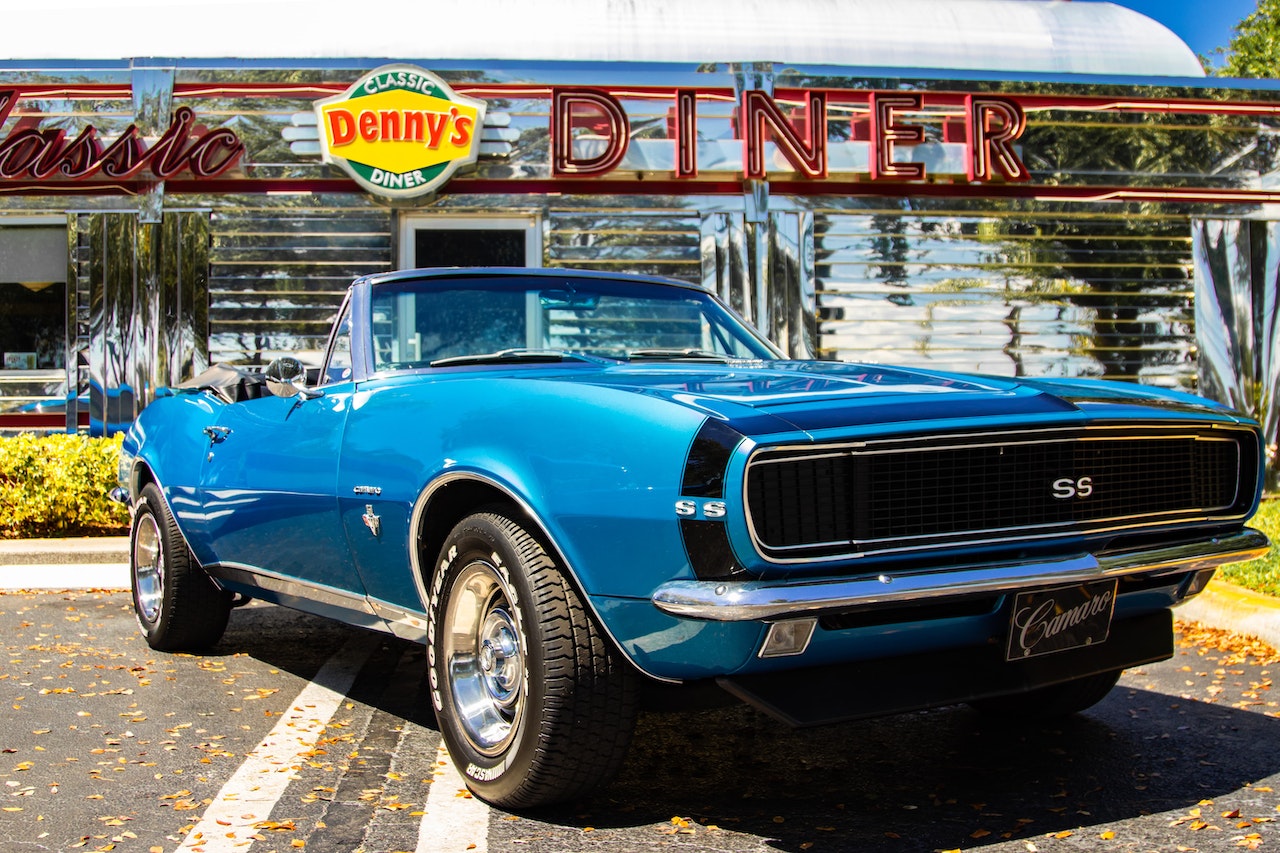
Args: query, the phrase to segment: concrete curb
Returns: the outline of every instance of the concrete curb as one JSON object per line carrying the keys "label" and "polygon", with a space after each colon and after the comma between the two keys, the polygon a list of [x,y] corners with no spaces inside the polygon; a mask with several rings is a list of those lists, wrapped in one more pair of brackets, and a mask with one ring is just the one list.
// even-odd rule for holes
{"label": "concrete curb", "polygon": [[1280,650],[1280,598],[1261,594],[1222,580],[1212,580],[1203,592],[1174,611],[1175,618],[1197,621],[1207,626],[1254,637]]}
{"label": "concrete curb", "polygon": [[[129,539],[125,536],[40,540],[0,540],[0,590],[33,589],[128,589],[130,585],[128,562]],[[1260,594],[1215,578],[1200,595],[1175,610],[1175,617],[1254,637],[1280,649],[1280,598]]]}

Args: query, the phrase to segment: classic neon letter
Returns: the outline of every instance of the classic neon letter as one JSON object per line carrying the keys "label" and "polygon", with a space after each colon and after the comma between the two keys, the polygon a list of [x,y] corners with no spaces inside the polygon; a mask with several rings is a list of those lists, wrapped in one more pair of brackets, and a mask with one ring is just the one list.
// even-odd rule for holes
{"label": "classic neon letter", "polygon": [[[552,137],[552,163],[554,176],[583,176],[604,174],[617,167],[625,156],[629,142],[629,122],[621,104],[607,93],[589,89],[554,89],[552,99],[551,133]],[[573,131],[576,118],[582,118],[583,110],[599,115],[598,121],[592,123],[599,131],[605,142],[604,151],[592,157],[575,157],[573,149]]]}
{"label": "classic neon letter", "polygon": [[966,170],[969,181],[990,181],[993,177],[993,169],[998,169],[1007,181],[1029,180],[1029,172],[1014,150],[1012,143],[1020,137],[1025,129],[1025,115],[1016,103],[1000,98],[967,95],[966,100],[966,128],[969,151]]}
{"label": "classic neon letter", "polygon": [[803,126],[807,126],[807,140],[803,140],[770,96],[759,90],[749,90],[743,93],[742,111],[744,122],[744,170],[746,178],[764,178],[766,171],[764,160],[766,129],[780,151],[797,171],[810,178],[824,178],[827,174],[826,139],[827,129],[825,92],[809,92],[805,94],[806,111],[802,119]]}
{"label": "classic neon letter", "polygon": [[925,164],[914,162],[894,162],[894,154],[898,145],[915,145],[924,141],[924,128],[918,125],[901,124],[896,121],[900,112],[919,111],[922,107],[922,98],[918,95],[887,95],[872,93],[870,97],[870,138],[872,149],[870,160],[870,175],[872,180],[884,179],[915,180],[925,179]]}

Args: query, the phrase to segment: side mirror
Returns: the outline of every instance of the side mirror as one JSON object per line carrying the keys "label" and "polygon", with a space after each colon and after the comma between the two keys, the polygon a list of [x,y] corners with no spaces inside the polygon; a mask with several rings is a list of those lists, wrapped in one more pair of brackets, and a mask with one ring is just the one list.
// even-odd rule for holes
{"label": "side mirror", "polygon": [[319,396],[319,392],[307,388],[307,373],[305,365],[296,357],[284,356],[274,360],[268,365],[263,374],[268,390],[276,397],[289,398],[301,395],[304,400]]}

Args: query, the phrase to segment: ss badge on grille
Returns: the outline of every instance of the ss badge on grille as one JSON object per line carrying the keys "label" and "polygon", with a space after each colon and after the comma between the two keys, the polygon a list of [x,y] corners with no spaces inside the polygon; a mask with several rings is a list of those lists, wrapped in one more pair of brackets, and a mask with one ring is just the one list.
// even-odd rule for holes
{"label": "ss badge on grille", "polygon": [[1092,477],[1083,477],[1076,480],[1068,478],[1063,478],[1055,480],[1052,485],[1054,498],[1062,500],[1074,498],[1087,498],[1093,493]]}

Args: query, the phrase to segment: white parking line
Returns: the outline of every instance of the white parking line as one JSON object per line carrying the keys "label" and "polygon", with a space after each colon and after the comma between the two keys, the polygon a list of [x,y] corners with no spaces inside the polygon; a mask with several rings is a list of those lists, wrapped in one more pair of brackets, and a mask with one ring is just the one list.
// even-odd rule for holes
{"label": "white parking line", "polygon": [[362,633],[347,642],[320,670],[315,677],[289,705],[289,709],[225,784],[182,843],[182,847],[205,853],[244,853],[253,843],[251,836],[258,832],[253,825],[267,819],[289,784],[298,775],[301,754],[313,748],[327,724],[341,703],[359,671],[380,640],[375,635]]}
{"label": "white parking line", "polygon": [[426,814],[420,825],[416,853],[487,853],[488,830],[490,809],[483,801],[472,797],[442,742],[438,750],[434,780],[430,787],[425,807]]}

